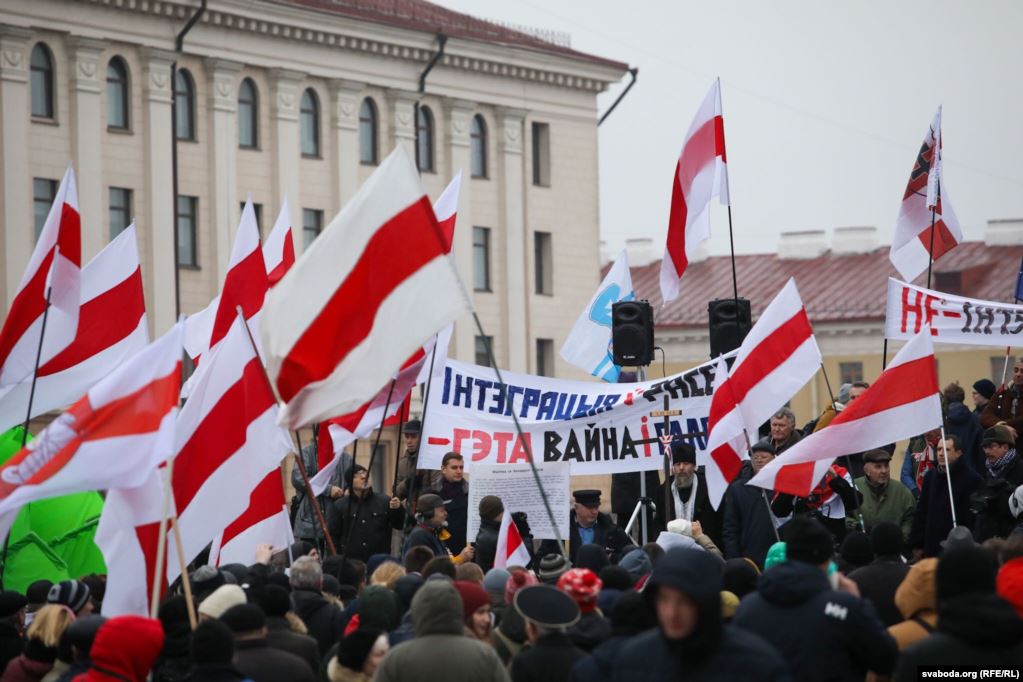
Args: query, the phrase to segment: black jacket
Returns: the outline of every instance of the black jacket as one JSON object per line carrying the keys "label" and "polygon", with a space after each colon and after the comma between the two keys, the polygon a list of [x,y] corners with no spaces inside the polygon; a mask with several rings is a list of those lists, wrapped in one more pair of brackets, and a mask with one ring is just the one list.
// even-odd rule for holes
{"label": "black jacket", "polygon": [[978,415],[968,409],[963,403],[957,402],[948,403],[946,414],[946,435],[956,435],[961,443],[963,455],[970,467],[979,474],[983,475],[985,470],[984,463],[985,457],[981,445],[983,432]]}
{"label": "black jacket", "polygon": [[591,651],[610,637],[612,630],[610,621],[595,610],[590,612],[581,614],[580,620],[568,629],[567,633],[572,642],[579,648],[587,653]]}
{"label": "black jacket", "polygon": [[294,611],[304,622],[308,630],[308,634],[316,640],[318,645],[319,656],[322,657],[343,635],[344,624],[342,611],[334,604],[326,600],[321,593],[309,590],[295,589],[291,594],[294,605]]}
{"label": "black jacket", "polygon": [[886,627],[902,622],[904,617],[895,604],[895,592],[909,571],[909,567],[899,556],[877,558],[872,563],[851,572],[848,577],[855,582],[859,588],[861,596],[872,604]]}
{"label": "black jacket", "polygon": [[497,544],[500,527],[500,521],[481,520],[479,530],[475,540],[475,556],[474,560],[485,573],[492,569],[496,553]]}
{"label": "black jacket", "polygon": [[283,679],[297,682],[315,682],[316,676],[314,672],[309,670],[305,661],[297,656],[268,646],[265,639],[236,641],[236,651],[233,662],[237,669],[254,682],[278,682]]}
{"label": "black jacket", "polygon": [[[711,506],[704,469],[700,466],[695,473],[698,480],[696,497],[692,520],[697,521],[701,524],[704,533],[710,537],[716,545],[720,547],[722,543],[721,527],[722,527],[721,510],[716,510]],[[666,493],[668,486],[674,483],[674,478],[658,486],[657,496],[654,501],[656,506],[655,526],[658,532],[666,529],[668,521],[676,518],[673,494],[671,498],[671,504],[666,509],[667,500]],[[651,539],[657,538],[655,533]]]}
{"label": "black jacket", "polygon": [[467,481],[463,480],[460,485],[446,485],[446,480],[441,475],[431,490],[423,492],[431,492],[436,494],[444,500],[444,505],[447,512],[447,527],[450,537],[444,543],[453,555],[457,555],[464,549],[467,543],[467,536],[469,485]]}
{"label": "black jacket", "polygon": [[547,682],[553,680],[567,680],[574,665],[585,657],[586,653],[574,645],[567,635],[560,633],[552,633],[539,638],[531,647],[523,650],[513,658],[510,667],[510,677],[512,682]]}
{"label": "black jacket", "polygon": [[[922,489],[919,497],[909,538],[909,547],[913,549],[922,548],[926,557],[939,556],[942,542],[952,528],[952,519],[947,482],[944,474],[936,468],[928,471],[924,476]],[[981,479],[969,466],[962,457],[951,466],[951,479],[958,525],[969,527],[973,527],[973,515],[970,511],[969,497],[982,483]]]}
{"label": "black jacket", "polygon": [[1011,533],[1017,522],[1009,510],[1009,499],[1017,487],[1023,484],[1023,458],[1017,453],[1012,462],[996,477],[992,477],[986,467],[982,470],[983,480],[981,486],[970,496],[970,504],[975,514],[973,531],[976,541],[982,542],[992,537],[1006,537]]}
{"label": "black jacket", "polygon": [[887,675],[893,669],[898,651],[896,642],[887,632],[869,603],[848,593],[831,590],[827,577],[817,566],[797,561],[787,561],[767,570],[760,578],[757,592],[748,595],[741,603],[731,623],[759,635],[774,647],[786,661],[793,679],[801,681],[863,680],[868,670]]}
{"label": "black jacket", "polygon": [[266,641],[269,647],[287,652],[296,655],[307,662],[314,673],[318,673],[320,661],[319,648],[317,641],[312,637],[292,631],[286,618],[280,617],[267,617],[266,621],[268,630]]}
{"label": "black jacket", "polygon": [[[630,537],[616,525],[608,514],[600,512],[597,518],[593,543],[598,545],[607,550],[611,563],[617,563],[625,553],[626,549],[635,546]],[[569,559],[575,565],[577,549],[583,544],[580,535],[574,509],[570,514]],[[536,556],[540,558],[551,553],[560,553],[555,540],[544,540]]]}
{"label": "black jacket", "polygon": [[944,602],[938,608],[938,631],[908,647],[901,653],[895,675],[896,682],[918,680],[917,666],[982,665],[986,667],[1023,667],[1023,622],[1009,604],[994,594],[967,594]]}
{"label": "black jacket", "polygon": [[9,661],[17,657],[24,651],[25,645],[25,641],[18,632],[15,626],[8,620],[0,621],[0,672],[4,669]]}
{"label": "black jacket", "polygon": [[[776,541],[774,521],[765,501],[764,492],[761,488],[745,485],[752,475],[752,468],[746,465],[736,480],[728,486],[722,501],[723,516],[722,523],[722,531],[723,549],[726,559],[748,557],[762,567],[769,549]],[[770,500],[773,493],[766,491],[767,500]]]}
{"label": "black jacket", "polygon": [[391,529],[400,530],[404,525],[405,513],[404,508],[390,509],[390,499],[386,495],[375,493],[370,489],[363,494],[361,505],[358,497],[347,495],[332,501],[328,506],[327,515],[328,527],[336,547],[348,558],[366,561],[374,554],[391,554]]}
{"label": "black jacket", "polygon": [[438,537],[437,530],[428,525],[420,524],[413,529],[406,540],[402,549],[402,557],[411,547],[420,546],[425,546],[432,550],[435,556],[448,556],[448,549]]}
{"label": "black jacket", "polygon": [[240,672],[233,664],[212,664],[208,665],[195,666],[187,682],[243,682],[249,678]]}
{"label": "black jacket", "polygon": [[632,639],[632,635],[615,634],[594,649],[587,657],[576,664],[572,670],[569,682],[610,682],[613,671],[613,666],[622,647]]}

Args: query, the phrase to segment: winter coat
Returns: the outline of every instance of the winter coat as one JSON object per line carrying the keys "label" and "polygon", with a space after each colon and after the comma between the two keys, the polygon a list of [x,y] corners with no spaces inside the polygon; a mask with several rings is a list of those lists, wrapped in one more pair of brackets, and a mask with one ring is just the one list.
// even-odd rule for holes
{"label": "winter coat", "polygon": [[[904,541],[910,536],[916,504],[915,496],[900,482],[891,478],[881,489],[870,485],[865,476],[855,479],[855,485],[862,495],[859,511],[863,518],[865,532],[869,534],[874,527],[883,522],[892,522],[901,528]],[[847,509],[847,513],[854,518],[856,512],[852,509]]]}
{"label": "winter coat", "polygon": [[[608,514],[600,512],[594,527],[595,531],[593,542],[606,550],[610,557],[610,562],[616,563],[631,549],[635,546],[630,537],[616,525]],[[570,513],[569,559],[574,565],[576,561],[576,554],[582,543],[574,509]],[[536,556],[541,558],[547,554],[554,553],[560,553],[556,540],[544,540]]]}
{"label": "winter coat", "polygon": [[801,681],[862,680],[869,669],[885,675],[893,669],[897,653],[896,641],[889,635],[869,603],[850,594],[831,589],[827,576],[819,567],[798,561],[786,561],[765,571],[760,578],[757,591],[745,597],[733,619],[732,624],[758,634],[774,646],[787,662],[793,679]]}
{"label": "winter coat", "polygon": [[9,662],[0,678],[0,682],[40,682],[43,678],[53,667],[53,661],[49,662],[31,659],[24,653]]}
{"label": "winter coat", "polygon": [[144,682],[162,650],[164,641],[163,629],[160,621],[136,616],[119,616],[106,621],[97,632],[90,651],[93,666],[85,673],[74,678],[74,682]]}
{"label": "winter coat", "polygon": [[269,647],[296,655],[308,663],[312,672],[318,672],[320,659],[318,642],[313,637],[293,631],[287,619],[282,617],[267,617],[266,622],[268,630],[266,642]]}
{"label": "winter coat", "polygon": [[947,600],[938,607],[938,631],[910,646],[901,653],[895,675],[896,682],[918,680],[917,666],[982,665],[986,667],[1018,668],[1023,666],[1023,622],[1010,604],[994,594],[973,593]]}
{"label": "winter coat", "polygon": [[19,633],[17,629],[11,622],[5,620],[0,622],[0,671],[6,668],[8,662],[16,658],[23,652],[25,645],[25,640]]}
{"label": "winter coat", "polygon": [[461,601],[455,588],[448,581],[428,581],[417,592],[412,601],[411,610],[416,634],[415,639],[399,644],[389,651],[375,673],[374,682],[436,682],[440,680],[471,680],[475,682],[509,682],[508,674],[493,647],[463,635],[464,624]]}
{"label": "winter coat", "polygon": [[[911,549],[923,549],[924,556],[939,556],[941,549],[941,543],[947,536],[953,525],[949,500],[948,483],[944,473],[937,468],[927,472],[916,508],[908,544]],[[973,515],[970,509],[969,497],[982,483],[981,479],[969,466],[962,457],[951,466],[951,480],[958,526],[973,527]]]}
{"label": "winter coat", "polygon": [[[714,544],[720,546],[722,542],[721,530],[722,522],[722,515],[720,510],[715,510],[710,504],[707,484],[703,466],[696,470],[695,476],[698,480],[697,485],[697,497],[694,504],[692,520],[697,521],[701,524],[704,533],[710,537]],[[656,507],[655,524],[655,531],[666,530],[668,521],[676,518],[674,502],[674,496],[671,494],[671,506],[665,509],[666,501],[666,495],[670,495],[668,485],[675,483],[673,478],[670,482],[662,483],[658,488],[655,500]],[[657,537],[655,532],[652,537]]]}
{"label": "winter coat", "polygon": [[985,429],[989,428],[1000,422],[1004,422],[1016,430],[1017,436],[1015,446],[1018,452],[1023,452],[1023,389],[1011,384],[1005,388],[997,391],[985,407],[980,417],[981,426]]}
{"label": "winter coat", "polygon": [[455,484],[445,485],[445,480],[442,475],[436,481],[435,485],[425,492],[431,492],[441,497],[444,501],[444,505],[447,512],[447,529],[451,536],[444,543],[453,555],[457,555],[466,547],[468,515],[469,483],[463,479],[460,485]]}
{"label": "winter coat", "polygon": [[416,500],[430,487],[430,471],[417,469],[413,478],[412,470],[413,464],[418,460],[418,452],[410,452],[406,449],[400,456],[398,462],[396,476],[397,483],[393,491],[393,495],[404,501],[408,499],[410,492]]}
{"label": "winter coat", "polygon": [[336,605],[330,602],[318,591],[295,589],[291,594],[294,605],[294,612],[306,625],[309,636],[315,639],[318,645],[320,658],[343,636],[344,626],[342,612]]}
{"label": "winter coat", "polygon": [[406,554],[410,548],[417,546],[426,546],[434,552],[434,556],[449,556],[448,550],[444,543],[439,539],[439,533],[446,529],[436,529],[427,524],[419,524],[411,531],[402,548],[402,557]]}
{"label": "winter coat", "polygon": [[861,597],[870,601],[886,628],[902,621],[904,617],[895,605],[895,593],[911,568],[898,556],[880,557],[869,564],[851,572],[848,577],[856,583],[859,588]]}
{"label": "winter coat", "polygon": [[479,530],[475,539],[475,555],[474,562],[477,563],[485,574],[493,568],[494,560],[496,555],[497,543],[501,523],[496,521],[481,519]]}
{"label": "winter coat", "polygon": [[[326,520],[336,548],[348,558],[366,561],[374,554],[390,554],[392,530],[402,530],[406,514],[402,506],[392,510],[390,506],[390,498],[367,488],[361,499],[350,494],[329,502],[327,506]],[[351,523],[357,518],[353,528]]]}
{"label": "winter coat", "polygon": [[212,664],[208,665],[196,666],[187,682],[244,682],[249,679],[237,669],[233,664]]}
{"label": "winter coat", "polygon": [[277,682],[281,680],[289,680],[295,682],[315,682],[316,678],[314,671],[310,670],[305,660],[293,654],[275,648],[269,647],[265,638],[259,639],[236,640],[234,662],[235,667],[254,682]]}
{"label": "winter coat", "polygon": [[935,630],[937,622],[935,583],[936,568],[938,561],[935,557],[921,560],[912,566],[895,593],[895,604],[904,620],[888,628],[889,633],[895,638],[900,651],[905,650],[910,645],[926,637]]}
{"label": "winter coat", "polygon": [[594,649],[589,655],[574,666],[568,678],[569,682],[610,682],[613,671],[614,662],[623,646],[631,639],[631,635],[615,634]]}
{"label": "winter coat", "polygon": [[[762,567],[768,551],[776,539],[773,515],[769,512],[761,488],[745,485],[752,475],[752,469],[748,465],[743,467],[738,478],[728,486],[722,501],[724,511],[722,529],[723,548],[726,559],[748,557]],[[770,500],[772,494],[768,490],[766,499]]]}
{"label": "winter coat", "polygon": [[971,468],[979,474],[983,474],[984,453],[981,446],[983,431],[979,417],[960,402],[954,402],[947,404],[945,430],[948,436],[954,435],[958,437],[961,443],[963,456]]}
{"label": "winter coat", "polygon": [[523,650],[511,660],[510,672],[511,682],[547,682],[551,680],[566,680],[575,664],[586,657],[586,652],[576,646],[568,635],[561,633],[552,633],[539,638],[531,647]]}
{"label": "winter coat", "polygon": [[338,661],[336,657],[332,657],[327,666],[327,678],[328,682],[370,682],[371,678],[360,671],[353,670],[342,665]]}
{"label": "winter coat", "polygon": [[[311,505],[300,470],[296,464],[292,470],[291,481],[296,491],[296,495],[300,500],[294,523],[294,538],[315,542],[324,538],[322,529]],[[351,469],[353,462],[351,455],[343,452],[334,473],[330,478],[326,492],[315,498],[323,511],[331,500],[329,493],[330,486],[345,488],[344,482],[347,481],[347,474]],[[315,445],[311,443],[302,448],[302,455],[308,477],[312,479],[318,471],[318,459]]]}
{"label": "winter coat", "polygon": [[970,497],[970,504],[975,513],[973,532],[976,541],[981,542],[993,537],[1006,537],[1011,533],[1017,522],[1009,508],[1009,499],[1017,487],[1023,484],[1023,458],[1018,451],[1012,461],[1001,471],[997,477],[993,477],[985,465],[983,472],[983,483]]}
{"label": "winter coat", "polygon": [[493,645],[504,665],[509,665],[514,657],[523,649],[527,640],[524,620],[519,612],[513,606],[507,608],[498,627],[494,630]]}
{"label": "winter coat", "polygon": [[587,653],[606,640],[611,636],[611,622],[598,611],[594,610],[590,612],[581,614],[580,620],[568,629],[567,634],[569,638],[576,647]]}

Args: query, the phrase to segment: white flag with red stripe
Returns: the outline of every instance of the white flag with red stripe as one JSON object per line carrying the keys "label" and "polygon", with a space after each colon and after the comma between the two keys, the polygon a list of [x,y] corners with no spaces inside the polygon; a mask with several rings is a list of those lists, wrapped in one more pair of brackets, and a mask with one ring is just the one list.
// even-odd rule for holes
{"label": "white flag with red stripe", "polygon": [[[130,357],[144,349],[148,342],[143,286],[137,246],[136,229],[133,223],[122,232],[82,269],[80,313],[76,336],[71,344],[39,367],[32,404],[33,417],[71,404]],[[22,422],[25,417],[32,381],[31,376],[0,391],[0,431]]]}
{"label": "white flag with red stripe", "polygon": [[452,247],[454,231],[456,223],[461,183],[462,173],[460,169],[433,205],[435,215],[446,245],[445,252],[450,253]]}
{"label": "white flag with red stripe", "polygon": [[0,535],[5,535],[19,509],[25,504],[36,500],[79,492],[140,485],[154,468],[172,452],[174,428],[179,396],[182,349],[182,326],[179,322],[168,333],[122,364],[91,389],[0,469]]}
{"label": "white flag with red stripe", "polygon": [[[709,496],[716,509],[726,485],[734,479],[747,455],[745,446],[747,435],[753,433],[807,383],[819,369],[822,357],[794,279],[790,279],[764,311],[738,349],[735,360],[724,384],[718,387],[719,376],[715,376],[715,389],[710,412],[708,449],[709,459],[705,462]],[[741,451],[734,446],[739,436]]]}
{"label": "white flag with red stripe", "polygon": [[[902,201],[890,252],[890,259],[892,263],[906,281],[911,281],[928,268],[931,257],[935,262],[964,239],[958,220],[954,213],[943,181],[942,168],[941,108],[939,107],[931,123],[916,159]],[[934,225],[932,229],[932,208]]]}
{"label": "white flag with red stripe", "polygon": [[270,287],[279,281],[295,262],[295,253],[290,211],[288,200],[285,196],[279,213],[272,230],[263,243],[263,255]]}
{"label": "white flag with red stripe", "polygon": [[[80,301],[81,253],[81,233],[77,191],[73,170],[69,166],[62,180],[30,259],[0,330],[0,389],[31,378],[38,356],[41,364],[47,363],[74,341],[77,331]],[[46,329],[43,335],[43,321],[47,306],[47,288],[51,289],[49,310],[46,316]],[[26,229],[9,225],[5,229]],[[41,351],[39,346],[41,333],[43,336]]]}
{"label": "white flag with red stripe", "polygon": [[666,246],[660,274],[660,282],[663,301],[668,302],[678,296],[680,279],[697,249],[710,235],[710,206],[713,198],[718,197],[723,206],[729,202],[724,132],[720,91],[720,80],[716,80],[701,105],[687,133],[674,171]]}
{"label": "white flag with red stripe", "polygon": [[837,457],[876,448],[926,432],[943,424],[934,354],[929,327],[925,327],[902,348],[876,382],[834,418],[828,426],[798,442],[762,469],[749,483],[761,487],[804,497],[819,483]]}
{"label": "white flag with red stripe", "polygon": [[512,519],[510,510],[505,509],[498,536],[494,561],[494,567],[504,569],[510,566],[519,566],[524,567],[528,566],[531,558],[519,531]]}
{"label": "white flag with red stripe", "polygon": [[248,508],[215,538],[210,553],[209,564],[218,566],[233,563],[249,565],[255,561],[255,552],[258,545],[269,544],[277,551],[286,548],[294,542],[288,509],[286,504],[281,471],[274,468],[256,487],[251,494]]}
{"label": "white flag with red stripe", "polygon": [[399,145],[269,294],[261,328],[270,376],[286,405],[281,415],[282,422],[294,428],[356,410],[374,397],[424,341],[472,307],[446,250],[446,244],[429,201],[423,192],[416,169],[404,148]]}

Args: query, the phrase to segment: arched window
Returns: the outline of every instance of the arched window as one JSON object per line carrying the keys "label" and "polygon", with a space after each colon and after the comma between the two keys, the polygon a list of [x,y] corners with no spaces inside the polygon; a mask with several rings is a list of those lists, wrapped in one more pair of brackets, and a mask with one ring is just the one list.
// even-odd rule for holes
{"label": "arched window", "polygon": [[180,69],[176,71],[175,88],[175,114],[176,136],[178,140],[194,141],[196,137],[195,118],[195,88],[193,79],[187,70]]}
{"label": "arched window", "polygon": [[244,78],[239,86],[238,103],[238,118],[239,146],[243,148],[258,148],[258,93],[255,85],[250,78]]}
{"label": "arched window", "polygon": [[471,176],[475,178],[486,178],[488,174],[487,169],[487,131],[486,124],[482,116],[477,114],[472,119],[471,125],[470,156]]}
{"label": "arched window", "polygon": [[378,163],[377,148],[377,140],[378,130],[376,105],[371,98],[365,98],[361,103],[359,115],[359,128],[360,162],[364,164],[374,165]]}
{"label": "arched window", "polygon": [[53,119],[55,114],[54,99],[54,70],[52,53],[44,43],[37,43],[33,48],[31,55],[31,116]]}
{"label": "arched window", "polygon": [[418,115],[416,133],[418,167],[421,172],[434,171],[434,118],[430,109],[421,105],[418,109]]}
{"label": "arched window", "polygon": [[301,151],[303,155],[316,157],[320,156],[320,118],[318,98],[312,88],[307,88],[303,93],[300,105],[300,125]]}
{"label": "arched window", "polygon": [[127,67],[122,57],[114,57],[109,62],[107,67],[106,84],[107,123],[109,128],[114,129],[126,130],[130,128],[130,93]]}

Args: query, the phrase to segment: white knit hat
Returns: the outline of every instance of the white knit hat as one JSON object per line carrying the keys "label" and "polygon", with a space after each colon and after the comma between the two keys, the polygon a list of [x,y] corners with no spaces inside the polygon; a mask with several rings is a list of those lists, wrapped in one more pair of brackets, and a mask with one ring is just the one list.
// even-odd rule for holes
{"label": "white knit hat", "polygon": [[670,521],[667,525],[667,531],[673,533],[682,535],[692,537],[692,523],[685,519],[677,519]]}
{"label": "white knit hat", "polygon": [[199,614],[216,619],[233,606],[246,603],[247,599],[245,592],[239,585],[227,584],[218,588],[202,601],[198,609]]}

